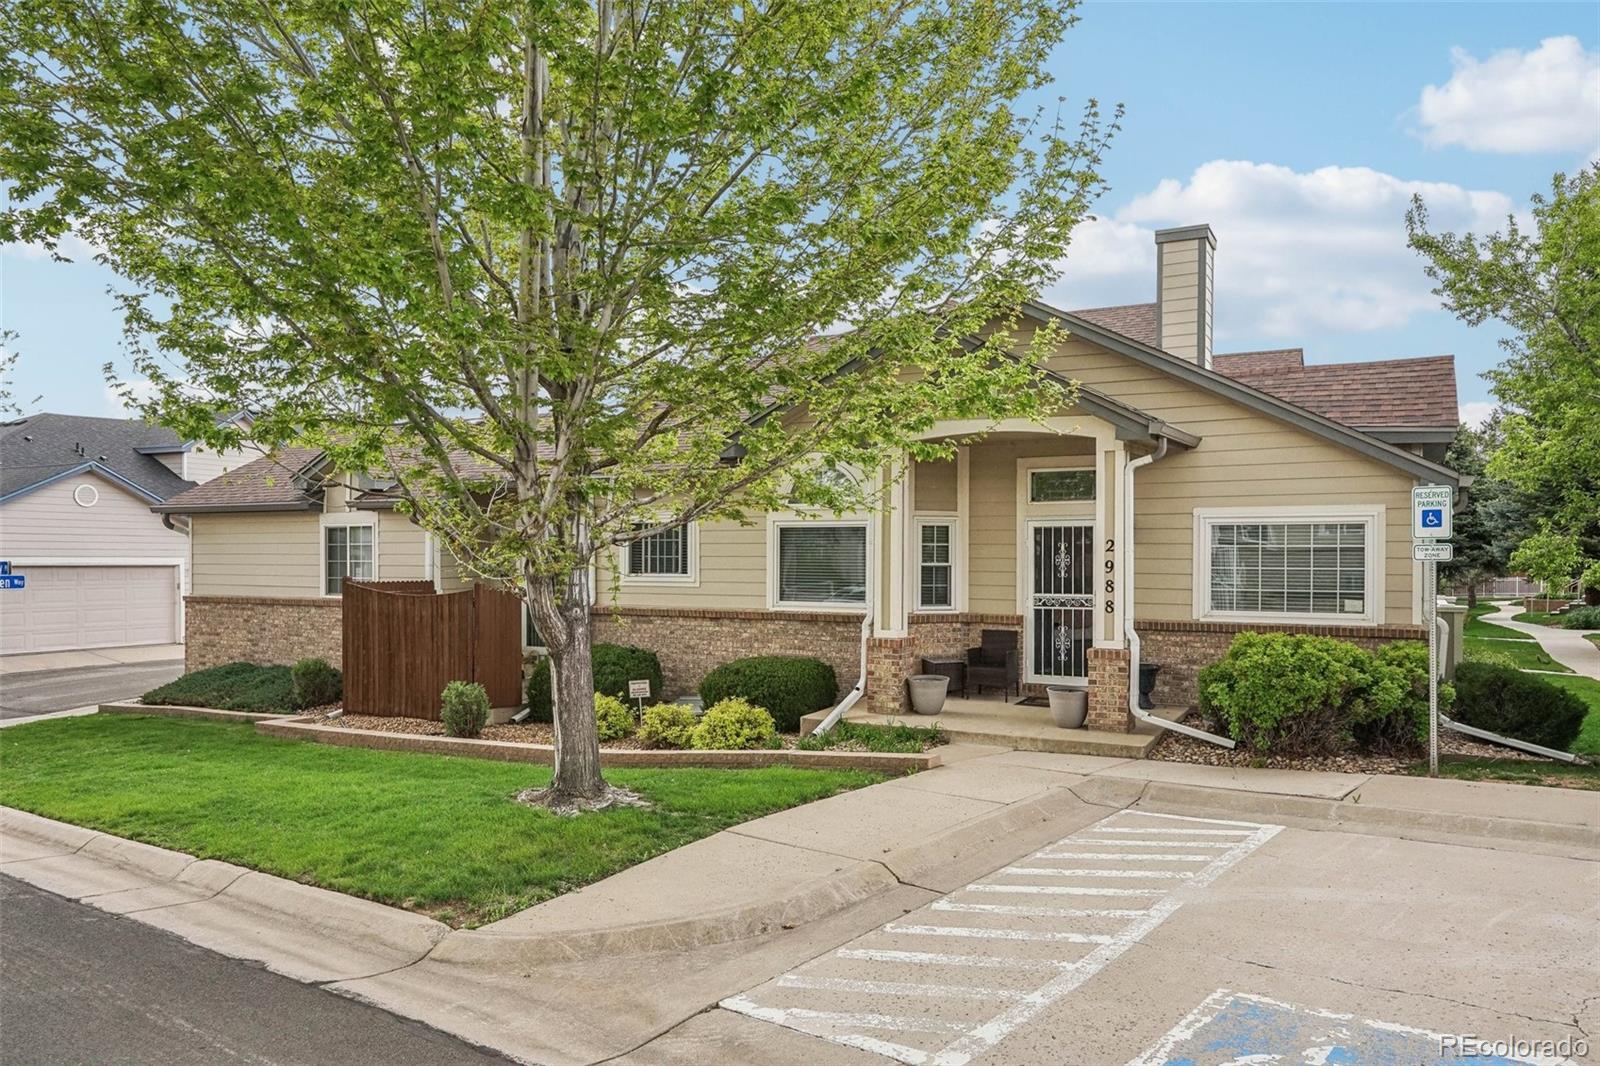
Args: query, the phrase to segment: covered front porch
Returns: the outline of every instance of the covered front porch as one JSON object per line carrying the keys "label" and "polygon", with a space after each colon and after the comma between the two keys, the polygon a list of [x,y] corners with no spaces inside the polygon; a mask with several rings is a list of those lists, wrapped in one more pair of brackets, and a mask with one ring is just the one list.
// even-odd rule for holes
{"label": "covered front porch", "polygon": [[[857,711],[890,718],[908,711],[905,678],[939,668],[930,660],[972,661],[971,649],[993,644],[1007,661],[1008,701],[966,698],[956,683],[942,721],[945,727],[1029,750],[1142,753],[1159,728],[1137,721],[1129,707],[1130,647],[1123,628],[1128,534],[1119,501],[1129,464],[1163,446],[1193,447],[1199,439],[1082,389],[1074,407],[1040,424],[1019,420],[938,423],[926,437],[955,444],[955,457],[939,462],[910,462],[890,488],[880,517],[878,594],[874,604],[874,634],[868,645],[866,697]],[[1041,697],[1057,684],[1087,691],[1090,712],[1085,730],[1058,730],[1044,706],[1018,705],[1018,697]]]}

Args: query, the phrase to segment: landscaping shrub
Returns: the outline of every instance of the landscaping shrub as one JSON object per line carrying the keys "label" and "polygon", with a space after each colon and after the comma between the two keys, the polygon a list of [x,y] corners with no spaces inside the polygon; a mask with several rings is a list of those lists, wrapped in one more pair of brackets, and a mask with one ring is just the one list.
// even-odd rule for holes
{"label": "landscaping shrub", "polygon": [[236,662],[189,673],[144,694],[141,698],[146,704],[200,706],[226,710],[271,713],[290,713],[294,708],[290,667],[280,665],[264,666],[243,662]]}
{"label": "landscaping shrub", "polygon": [[633,710],[619,698],[605,693],[595,693],[594,700],[598,735],[601,742],[624,738],[632,734],[635,725]]}
{"label": "landscaping shrub", "polygon": [[829,732],[820,735],[812,734],[800,739],[796,746],[802,750],[825,750],[837,748],[885,753],[920,753],[931,747],[946,742],[938,723],[925,727],[896,722],[886,726],[867,725],[841,719]]}
{"label": "landscaping shrub", "polygon": [[701,682],[699,694],[707,707],[729,699],[742,699],[769,712],[780,731],[797,732],[801,716],[835,705],[838,686],[833,667],[814,657],[757,656],[733,661],[713,669]]}
{"label": "landscaping shrub", "polygon": [[[619,699],[627,699],[629,680],[649,679],[651,686],[650,699],[658,699],[663,691],[663,675],[658,656],[649,650],[633,646],[601,643],[592,646],[591,662],[596,692],[611,695]],[[553,708],[549,658],[543,656],[532,665],[526,685],[526,704],[532,711],[527,721],[551,722]]]}
{"label": "landscaping shrub", "polygon": [[1600,629],[1600,606],[1582,606],[1570,608],[1559,617],[1564,628],[1573,629]]}
{"label": "landscaping shrub", "polygon": [[690,707],[680,704],[662,704],[646,707],[643,711],[637,737],[645,747],[681,749],[689,746],[696,723],[695,715]]}
{"label": "landscaping shrub", "polygon": [[297,662],[291,669],[292,703],[298,710],[324,706],[338,702],[342,696],[342,673],[325,660],[318,658],[307,658]]}
{"label": "landscaping shrub", "polygon": [[1559,750],[1567,750],[1578,735],[1587,711],[1586,705],[1578,696],[1535,675],[1495,664],[1467,661],[1458,665],[1455,678],[1457,708],[1452,717],[1469,725]]}
{"label": "landscaping shrub", "polygon": [[[1215,726],[1249,749],[1294,754],[1331,754],[1358,747],[1389,751],[1412,748],[1426,735],[1427,653],[1424,646],[1407,642],[1387,645],[1376,655],[1348,642],[1317,636],[1248,632],[1237,635],[1223,659],[1201,670],[1198,680],[1200,709]],[[1441,686],[1441,706],[1451,698],[1448,686]]]}
{"label": "landscaping shrub", "polygon": [[446,685],[441,695],[441,719],[448,737],[477,737],[487,723],[491,702],[482,684],[453,681]]}
{"label": "landscaping shrub", "polygon": [[738,750],[766,747],[776,740],[777,732],[773,716],[762,708],[738,698],[730,698],[719,701],[708,709],[694,729],[691,738],[691,747],[698,749],[729,749]]}

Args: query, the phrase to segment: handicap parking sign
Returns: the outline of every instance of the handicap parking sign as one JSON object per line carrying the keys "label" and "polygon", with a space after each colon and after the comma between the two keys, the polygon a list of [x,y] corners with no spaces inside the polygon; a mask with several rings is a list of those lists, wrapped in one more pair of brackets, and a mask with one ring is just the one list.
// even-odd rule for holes
{"label": "handicap parking sign", "polygon": [[1447,485],[1419,485],[1412,489],[1413,539],[1449,539],[1452,535],[1453,489]]}

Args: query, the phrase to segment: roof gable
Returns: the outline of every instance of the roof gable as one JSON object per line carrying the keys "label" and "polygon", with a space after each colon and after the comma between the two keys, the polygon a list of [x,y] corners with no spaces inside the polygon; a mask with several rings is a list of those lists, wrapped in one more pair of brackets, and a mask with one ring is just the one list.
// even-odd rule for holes
{"label": "roof gable", "polygon": [[134,420],[42,413],[13,421],[0,428],[0,500],[14,498],[76,473],[93,469],[154,503],[167,499],[193,485],[140,448],[157,447],[178,442],[171,430]]}

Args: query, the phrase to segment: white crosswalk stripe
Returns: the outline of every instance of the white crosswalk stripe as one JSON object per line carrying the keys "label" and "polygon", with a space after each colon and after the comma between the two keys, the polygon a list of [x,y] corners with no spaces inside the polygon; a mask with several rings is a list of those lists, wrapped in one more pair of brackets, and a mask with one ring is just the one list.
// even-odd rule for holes
{"label": "white crosswalk stripe", "polygon": [[1120,957],[1204,887],[1281,830],[1280,826],[1123,810],[745,993],[722,1001],[721,1007],[842,1045],[877,1053],[912,1066],[965,1066]]}

